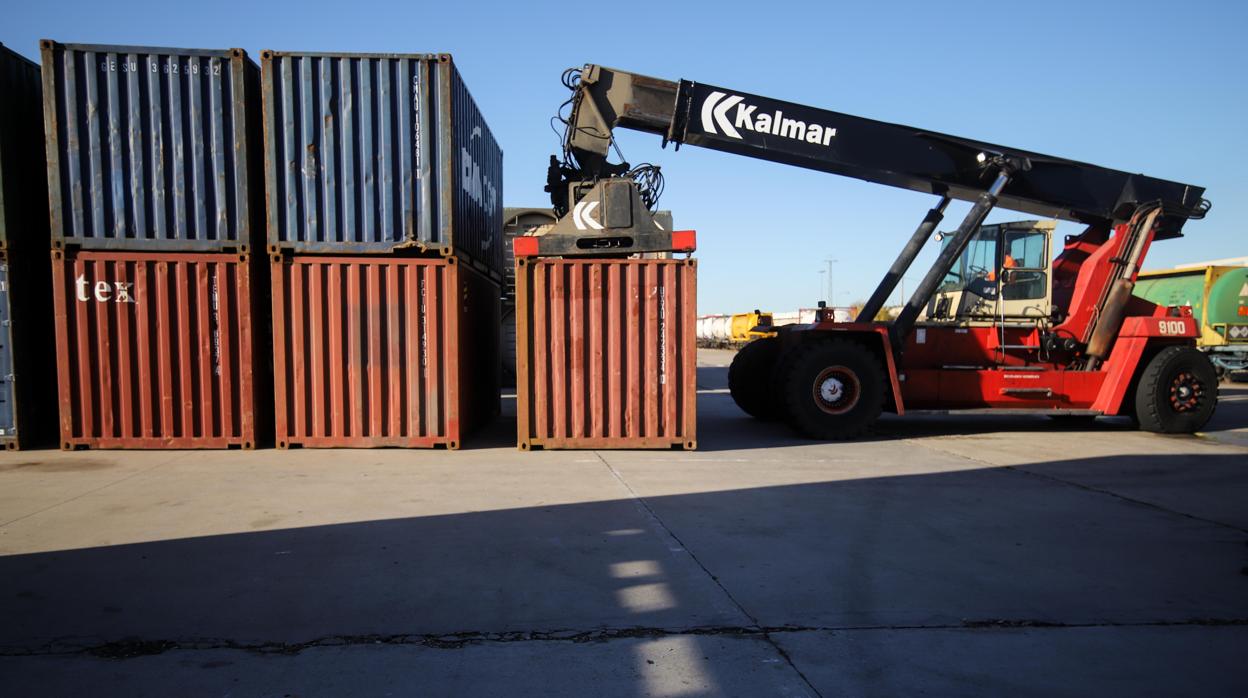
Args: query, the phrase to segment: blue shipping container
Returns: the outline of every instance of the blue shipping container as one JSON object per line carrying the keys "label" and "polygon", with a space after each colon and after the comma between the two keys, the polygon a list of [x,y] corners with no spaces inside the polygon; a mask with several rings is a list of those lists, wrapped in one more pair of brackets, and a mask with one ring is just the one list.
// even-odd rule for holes
{"label": "blue shipping container", "polygon": [[73,245],[91,249],[175,251],[242,251],[262,242],[259,116],[259,69],[241,49],[209,50],[101,45],[63,44],[47,40],[41,41],[48,173],[53,246]]}
{"label": "blue shipping container", "polygon": [[498,279],[503,269],[502,230],[502,152],[448,54],[324,54],[266,51],[261,54],[269,251],[368,253],[426,252],[443,255],[457,254]]}

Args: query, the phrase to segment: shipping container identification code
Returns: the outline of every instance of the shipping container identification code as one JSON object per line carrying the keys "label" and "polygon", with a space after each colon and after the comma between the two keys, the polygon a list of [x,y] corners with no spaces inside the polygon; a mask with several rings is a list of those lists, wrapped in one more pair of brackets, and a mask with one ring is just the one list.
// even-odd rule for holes
{"label": "shipping container identification code", "polygon": [[[201,73],[199,62],[188,62],[185,66],[172,59],[161,64],[154,61],[148,61],[151,74],[185,74],[196,75]],[[100,72],[141,73],[138,61],[118,61],[110,59],[102,59],[100,63]],[[210,70],[212,75],[217,76],[221,75],[221,65],[219,59],[210,59],[210,69],[204,69],[203,73],[208,74]]]}

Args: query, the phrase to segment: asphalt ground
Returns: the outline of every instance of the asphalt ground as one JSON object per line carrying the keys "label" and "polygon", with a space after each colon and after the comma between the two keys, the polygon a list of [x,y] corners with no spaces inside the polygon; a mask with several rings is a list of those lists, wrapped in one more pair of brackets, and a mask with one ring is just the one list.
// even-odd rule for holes
{"label": "asphalt ground", "polygon": [[505,416],[458,451],[385,450],[178,452],[39,451],[0,453],[0,693],[7,695],[566,695],[570,696],[849,695],[1248,695],[1248,384],[1223,384],[1220,409],[1204,434],[1179,437],[1140,433],[1119,419],[1073,428],[1034,416],[932,415],[885,417],[870,436],[852,443],[818,444],[739,413],[726,390],[727,351],[700,352],[698,451],[517,451],[514,437],[514,400],[505,400]]}

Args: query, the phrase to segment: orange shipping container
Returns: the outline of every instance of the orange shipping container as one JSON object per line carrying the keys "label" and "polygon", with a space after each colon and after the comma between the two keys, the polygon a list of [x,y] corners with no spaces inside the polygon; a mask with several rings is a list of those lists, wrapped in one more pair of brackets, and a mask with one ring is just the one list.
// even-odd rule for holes
{"label": "orange shipping container", "polygon": [[54,308],[58,360],[61,444],[63,448],[253,448],[257,441],[257,387],[264,385],[265,371],[253,363],[255,324],[253,265],[246,254],[130,253],[58,250],[53,252]]}
{"label": "orange shipping container", "polygon": [[517,396],[518,444],[521,449],[552,448],[696,448],[696,264],[695,260],[518,258],[517,262]]}
{"label": "orange shipping container", "polygon": [[493,418],[499,412],[499,360],[500,286],[452,257],[438,259],[310,256],[273,256],[272,263],[277,447],[460,447],[462,435]]}

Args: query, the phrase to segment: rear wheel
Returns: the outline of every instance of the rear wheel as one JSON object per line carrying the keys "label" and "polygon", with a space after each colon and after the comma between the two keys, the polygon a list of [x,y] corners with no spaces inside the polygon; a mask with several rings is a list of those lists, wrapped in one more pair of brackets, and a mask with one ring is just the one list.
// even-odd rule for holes
{"label": "rear wheel", "polygon": [[1213,365],[1205,354],[1192,347],[1176,346],[1165,348],[1150,360],[1141,375],[1135,398],[1135,412],[1141,428],[1148,431],[1160,433],[1193,433],[1203,427],[1212,416],[1217,402],[1217,376]]}
{"label": "rear wheel", "polygon": [[796,347],[782,357],[779,372],[785,413],[791,426],[806,436],[817,439],[836,440],[848,439],[860,434],[873,424],[882,411],[887,383],[884,370],[878,356],[866,347],[853,341],[836,339],[808,341]]}
{"label": "rear wheel", "polygon": [[776,397],[775,368],[781,349],[780,340],[776,337],[755,339],[740,349],[731,363],[728,374],[729,389],[734,402],[746,413],[760,420],[772,420],[777,417],[778,409]]}

